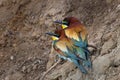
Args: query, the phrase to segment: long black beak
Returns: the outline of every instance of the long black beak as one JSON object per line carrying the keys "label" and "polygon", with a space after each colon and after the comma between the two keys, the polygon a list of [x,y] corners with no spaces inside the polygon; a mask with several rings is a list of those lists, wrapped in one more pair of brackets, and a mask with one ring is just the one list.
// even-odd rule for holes
{"label": "long black beak", "polygon": [[58,37],[60,36],[56,34],[51,32],[46,32],[48,33],[44,33],[50,35],[50,36],[54,36]]}
{"label": "long black beak", "polygon": [[54,23],[62,24],[62,21],[58,20],[54,21]]}
{"label": "long black beak", "polygon": [[46,32],[48,33],[44,33],[51,36],[54,36],[54,33],[50,32]]}

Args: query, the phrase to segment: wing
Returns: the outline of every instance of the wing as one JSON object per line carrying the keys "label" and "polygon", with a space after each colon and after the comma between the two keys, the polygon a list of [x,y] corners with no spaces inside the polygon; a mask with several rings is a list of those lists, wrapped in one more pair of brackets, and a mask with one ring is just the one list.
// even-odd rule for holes
{"label": "wing", "polygon": [[89,53],[90,53],[88,49],[87,48],[83,48],[77,47],[76,50],[77,48],[77,53],[80,57],[84,59],[83,64],[84,65],[88,67],[89,68],[93,67],[92,66],[92,63],[91,62]]}
{"label": "wing", "polygon": [[[88,47],[87,36],[87,32],[84,26],[80,24],[77,24],[69,26],[66,30],[65,28],[65,35],[70,39],[73,44],[74,47],[75,45],[74,49],[76,49],[76,53],[75,51],[76,55],[77,55],[81,58],[85,60],[84,62],[83,60],[83,64],[88,67],[91,67],[91,63],[90,58],[89,51],[87,47]],[[72,26],[74,27],[71,27]]]}
{"label": "wing", "polygon": [[[57,52],[61,55],[66,57],[72,59],[81,60],[85,60],[83,59],[76,54],[76,49],[75,51],[74,47],[70,41],[66,39],[62,39],[62,41],[60,38],[60,40],[56,42],[55,47],[54,47]],[[63,54],[61,54],[61,53],[62,53]]]}
{"label": "wing", "polygon": [[67,28],[69,29],[65,29],[65,35],[69,38],[79,41],[79,36],[77,32],[74,32],[76,31],[72,28]]}
{"label": "wing", "polygon": [[82,47],[86,47],[88,43],[87,40],[87,32],[85,28],[82,24],[76,23],[77,24],[73,24],[69,26],[69,27],[65,29],[65,35],[73,41],[76,46]]}

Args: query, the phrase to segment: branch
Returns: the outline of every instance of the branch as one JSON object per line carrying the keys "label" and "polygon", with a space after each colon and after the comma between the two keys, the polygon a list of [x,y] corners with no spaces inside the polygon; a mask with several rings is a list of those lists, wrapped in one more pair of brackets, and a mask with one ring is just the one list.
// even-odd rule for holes
{"label": "branch", "polygon": [[45,76],[55,67],[61,62],[61,61],[60,57],[57,62],[52,66],[44,73],[40,79],[40,80],[44,80]]}
{"label": "branch", "polygon": [[97,47],[94,46],[90,44],[88,44],[88,47],[91,47],[97,50]]}

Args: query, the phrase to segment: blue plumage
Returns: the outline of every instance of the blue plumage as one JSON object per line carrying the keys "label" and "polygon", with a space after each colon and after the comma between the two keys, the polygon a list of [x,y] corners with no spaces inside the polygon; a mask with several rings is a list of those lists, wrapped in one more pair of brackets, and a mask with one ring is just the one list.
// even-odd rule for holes
{"label": "blue plumage", "polygon": [[87,72],[86,67],[88,68],[92,68],[92,64],[90,58],[90,53],[88,49],[87,33],[86,28],[84,27],[85,26],[80,23],[82,22],[79,22],[79,20],[73,17],[68,17],[66,18],[62,21],[55,21],[58,23],[62,24],[62,28],[64,29],[57,30],[56,29],[55,34],[48,34],[53,36],[51,37],[54,37],[53,41],[54,45],[53,43],[54,49],[58,52],[58,56],[63,59],[66,60],[68,60],[74,63],[81,71],[81,72],[86,74]]}

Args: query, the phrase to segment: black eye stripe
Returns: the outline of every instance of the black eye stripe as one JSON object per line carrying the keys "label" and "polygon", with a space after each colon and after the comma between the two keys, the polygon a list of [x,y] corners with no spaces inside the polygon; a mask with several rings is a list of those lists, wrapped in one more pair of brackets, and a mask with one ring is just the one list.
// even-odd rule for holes
{"label": "black eye stripe", "polygon": [[62,24],[67,25],[68,25],[68,22],[66,21],[62,21]]}
{"label": "black eye stripe", "polygon": [[60,37],[60,35],[56,34],[53,36]]}

